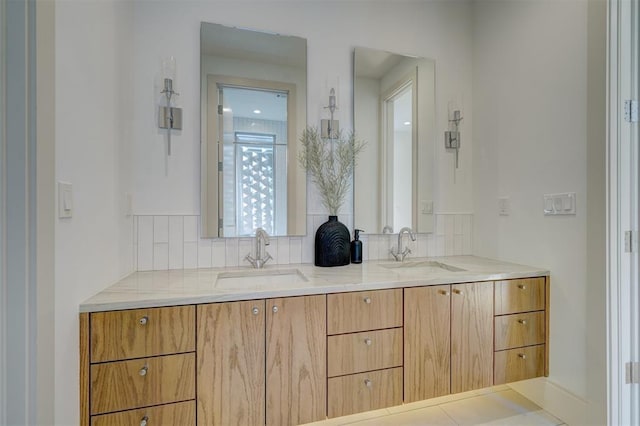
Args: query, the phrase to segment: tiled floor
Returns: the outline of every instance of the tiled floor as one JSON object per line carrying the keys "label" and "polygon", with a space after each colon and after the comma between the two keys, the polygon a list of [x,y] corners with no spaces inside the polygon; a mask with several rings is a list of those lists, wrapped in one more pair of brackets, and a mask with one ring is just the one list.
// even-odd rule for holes
{"label": "tiled floor", "polygon": [[311,424],[315,426],[334,426],[343,425],[366,426],[424,426],[428,425],[449,426],[484,425],[539,426],[548,426],[565,425],[562,421],[550,415],[535,404],[516,392],[505,386],[496,387],[433,399],[410,404],[332,419]]}

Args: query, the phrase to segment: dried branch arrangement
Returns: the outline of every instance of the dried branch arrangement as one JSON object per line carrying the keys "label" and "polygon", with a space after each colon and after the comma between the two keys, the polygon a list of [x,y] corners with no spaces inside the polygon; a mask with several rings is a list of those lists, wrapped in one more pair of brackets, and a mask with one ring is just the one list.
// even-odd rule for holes
{"label": "dried branch arrangement", "polygon": [[355,138],[355,132],[350,132],[347,137],[343,137],[342,130],[338,133],[337,138],[322,138],[316,127],[307,127],[301,136],[302,149],[299,156],[300,165],[307,170],[320,193],[323,204],[329,211],[329,215],[337,215],[339,209],[343,204],[348,190],[351,184],[351,179],[358,155],[364,147],[366,143]]}

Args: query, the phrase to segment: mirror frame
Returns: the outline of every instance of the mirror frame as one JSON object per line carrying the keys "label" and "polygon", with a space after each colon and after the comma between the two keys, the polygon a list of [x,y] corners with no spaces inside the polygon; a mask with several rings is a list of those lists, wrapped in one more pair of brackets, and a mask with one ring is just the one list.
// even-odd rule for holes
{"label": "mirror frame", "polygon": [[[264,49],[265,41],[277,37],[291,37],[304,42],[304,87],[302,88],[285,79],[267,82],[273,86],[278,85],[288,89],[293,101],[288,105],[288,112],[287,181],[287,197],[296,201],[287,203],[287,235],[277,234],[273,236],[305,236],[307,231],[307,185],[306,172],[297,161],[299,146],[299,138],[307,123],[307,93],[308,67],[307,42],[305,38],[237,28],[201,21],[200,32],[200,76],[201,157],[200,165],[201,185],[200,213],[201,217],[200,238],[242,238],[247,236],[223,236],[219,230],[220,206],[219,194],[222,182],[219,178],[218,167],[209,167],[218,162],[220,146],[218,142],[220,138],[217,120],[217,110],[208,107],[211,95],[209,88],[211,78],[215,80],[223,77],[231,86],[246,87],[247,82],[266,82],[252,76],[222,75],[215,73],[206,74],[203,49],[205,26],[213,25],[230,32],[226,40],[233,40],[233,34],[264,36],[264,40],[259,40]],[[210,120],[216,122],[215,126],[207,125]],[[291,111],[291,105],[295,105],[295,110]],[[295,90],[290,90],[293,84]]]}
{"label": "mirror frame", "polygon": [[[415,232],[426,233],[434,232],[434,222],[435,212],[433,208],[433,202],[435,186],[435,148],[437,143],[435,98],[435,61],[432,59],[364,47],[355,47],[353,51],[353,111],[352,109],[354,130],[358,133],[357,110],[358,106],[357,85],[357,59],[359,53],[377,52],[400,56],[415,60],[416,64],[400,74],[404,82],[413,74],[414,78],[414,89],[417,95],[413,100],[414,106],[413,114],[414,120],[412,143],[413,147],[412,163],[413,171],[412,186],[411,227]],[[365,165],[359,161],[353,176],[353,214],[355,227],[360,228],[367,227],[367,224],[358,225],[358,192],[359,188],[356,177],[359,169]],[[381,91],[376,108],[378,115],[377,131],[379,140],[373,141],[367,141],[368,145],[372,145],[381,151],[382,135],[386,125],[382,121],[382,93]],[[376,167],[378,172],[377,177],[376,190],[380,198],[382,192],[381,182],[384,178],[385,170],[382,166],[380,153],[378,157]],[[369,234],[378,234],[382,233],[383,224],[379,224],[379,229],[364,230]],[[377,209],[383,209],[381,198],[379,199]],[[383,92],[388,93],[396,85],[392,85]],[[432,210],[427,209],[430,201]],[[393,231],[398,232],[399,228]]]}

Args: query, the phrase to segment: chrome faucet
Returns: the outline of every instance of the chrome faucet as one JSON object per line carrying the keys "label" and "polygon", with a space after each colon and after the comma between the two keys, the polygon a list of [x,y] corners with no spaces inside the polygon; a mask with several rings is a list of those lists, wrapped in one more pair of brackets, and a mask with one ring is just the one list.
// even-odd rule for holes
{"label": "chrome faucet", "polygon": [[255,258],[251,256],[251,252],[244,257],[254,268],[262,268],[272,257],[266,250],[266,246],[270,244],[269,237],[268,233],[262,228],[257,228],[255,235]]}
{"label": "chrome faucet", "polygon": [[409,247],[405,247],[403,251],[402,246],[402,238],[404,233],[408,233],[412,241],[416,240],[415,234],[411,228],[407,227],[403,227],[398,233],[398,237],[397,252],[394,252],[393,247],[390,252],[396,261],[402,262],[404,259],[411,251]]}
{"label": "chrome faucet", "polygon": [[387,225],[385,225],[382,230],[382,233],[385,234],[389,233],[392,234],[393,232],[393,230],[391,226]]}

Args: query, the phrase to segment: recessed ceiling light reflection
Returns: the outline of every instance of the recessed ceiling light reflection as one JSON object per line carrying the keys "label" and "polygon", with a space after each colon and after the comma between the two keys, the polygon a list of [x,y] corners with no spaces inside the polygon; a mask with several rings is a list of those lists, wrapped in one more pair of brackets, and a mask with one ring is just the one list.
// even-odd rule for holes
{"label": "recessed ceiling light reflection", "polygon": [[411,124],[411,122],[409,121],[405,121],[403,124],[406,126],[410,126]]}
{"label": "recessed ceiling light reflection", "polygon": [[254,112],[252,113],[257,114],[261,114],[262,111],[260,109],[256,109],[252,111]]}

